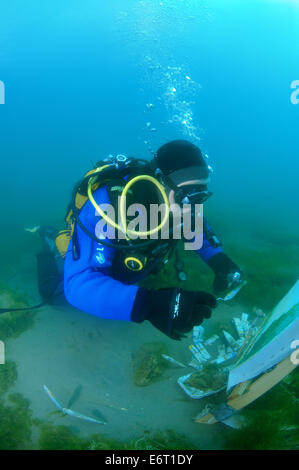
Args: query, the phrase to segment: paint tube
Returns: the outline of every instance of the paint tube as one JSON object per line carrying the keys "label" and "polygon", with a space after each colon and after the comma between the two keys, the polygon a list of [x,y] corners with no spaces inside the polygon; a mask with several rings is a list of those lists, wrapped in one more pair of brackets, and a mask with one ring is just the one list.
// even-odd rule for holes
{"label": "paint tube", "polygon": [[193,341],[195,345],[202,341],[204,334],[204,327],[200,326],[195,326],[193,329]]}
{"label": "paint tube", "polygon": [[209,346],[211,345],[220,338],[219,336],[215,334],[216,335],[214,335],[209,338],[204,342],[205,346]]}
{"label": "paint tube", "polygon": [[180,367],[186,368],[187,366],[178,361],[171,357],[164,354],[162,354],[162,357],[166,360],[172,364],[177,366]]}
{"label": "paint tube", "polygon": [[237,349],[238,347],[237,341],[232,337],[232,335],[225,330],[223,330],[223,334],[227,342],[232,348]]}
{"label": "paint tube", "polygon": [[207,351],[202,345],[198,344],[196,347],[193,345],[189,346],[189,348],[196,359],[200,362],[205,362],[210,359],[211,356],[210,355]]}
{"label": "paint tube", "polygon": [[201,371],[202,370],[204,366],[198,362],[198,360],[194,358],[193,357],[191,361],[190,361],[188,365],[193,368],[199,371]]}

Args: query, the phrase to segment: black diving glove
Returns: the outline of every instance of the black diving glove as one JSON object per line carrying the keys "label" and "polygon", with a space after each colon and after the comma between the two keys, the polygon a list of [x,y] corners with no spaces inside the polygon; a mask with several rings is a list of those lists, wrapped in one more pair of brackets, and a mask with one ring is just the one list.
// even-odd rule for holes
{"label": "black diving glove", "polygon": [[172,288],[156,290],[151,290],[140,288],[137,294],[132,314],[132,320],[138,322],[145,320],[150,321],[154,326],[172,339],[179,340],[195,326],[201,324],[205,318],[211,318],[212,309],[216,307],[216,300],[214,296],[205,292],[192,292],[186,291],[176,288]]}
{"label": "black diving glove", "polygon": [[244,281],[244,276],[242,272],[238,266],[226,255],[222,251],[213,256],[208,262],[208,264],[215,273],[215,277],[213,286],[215,294],[219,294],[230,289],[234,289],[236,287]]}

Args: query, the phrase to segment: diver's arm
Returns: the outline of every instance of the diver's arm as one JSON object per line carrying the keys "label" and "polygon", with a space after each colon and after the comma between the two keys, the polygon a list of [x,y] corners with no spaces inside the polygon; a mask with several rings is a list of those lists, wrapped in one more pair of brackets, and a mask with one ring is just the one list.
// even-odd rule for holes
{"label": "diver's arm", "polygon": [[[95,242],[89,237],[77,226],[77,236],[80,255],[78,260],[73,260],[72,249],[72,240],[67,253],[64,266],[64,291],[67,301],[72,305],[90,314],[104,318],[131,321],[131,314],[138,289],[135,285],[126,285],[112,278],[109,273],[114,255],[114,249],[105,247]],[[80,219],[83,224],[90,232],[95,233],[96,226],[100,219],[90,202],[87,202],[80,213]],[[109,202],[107,194],[105,190],[101,188],[93,195],[99,204]],[[143,321],[141,317],[139,321]]]}
{"label": "diver's arm", "polygon": [[[216,305],[216,299],[211,295],[204,292],[186,292],[180,289],[173,288],[156,290],[150,290],[131,285],[125,285],[102,272],[96,271],[90,267],[85,267],[77,261],[72,261],[72,254],[69,250],[66,257],[65,276],[65,295],[70,304],[84,311],[102,318],[131,321],[140,323],[147,319],[155,327],[171,338],[177,340],[181,339],[185,333],[191,331],[194,325],[199,325],[205,318],[209,318]],[[82,253],[84,258],[87,253]],[[76,267],[74,272],[74,264]]]}
{"label": "diver's arm", "polygon": [[[79,309],[102,318],[131,321],[140,323],[147,319],[157,328],[172,339],[179,339],[195,325],[200,324],[204,318],[209,318],[213,309],[216,305],[216,301],[212,295],[202,292],[186,292],[179,289],[171,289],[149,290],[132,285],[126,285],[112,278],[109,274],[114,254],[114,249],[105,247],[95,242],[77,226],[77,233],[80,256],[77,260],[73,260],[72,249],[72,240],[66,256],[64,271],[64,286],[65,296],[68,302]],[[99,218],[95,215],[90,203],[86,203],[80,214],[81,221],[89,231],[95,232],[95,227]],[[96,193],[94,197],[98,197],[100,201],[105,202],[105,194]]]}
{"label": "diver's arm", "polygon": [[115,280],[99,271],[96,271],[91,268],[86,268],[82,271],[78,271],[69,275],[68,270],[65,271],[64,286],[65,297],[69,303],[79,309],[88,313],[102,318],[119,320],[132,321],[131,314],[138,289],[138,287],[125,285],[120,282]]}
{"label": "diver's arm", "polygon": [[203,241],[202,246],[197,252],[202,259],[205,263],[209,264],[210,259],[219,253],[223,253],[222,245],[221,242],[207,222],[205,218],[203,220]]}
{"label": "diver's arm", "polygon": [[200,256],[214,272],[215,276],[213,287],[216,294],[223,292],[229,288],[233,287],[233,281],[235,275],[238,283],[243,282],[243,273],[239,268],[223,251],[221,242],[208,224],[204,217],[203,230],[203,246],[197,251]]}

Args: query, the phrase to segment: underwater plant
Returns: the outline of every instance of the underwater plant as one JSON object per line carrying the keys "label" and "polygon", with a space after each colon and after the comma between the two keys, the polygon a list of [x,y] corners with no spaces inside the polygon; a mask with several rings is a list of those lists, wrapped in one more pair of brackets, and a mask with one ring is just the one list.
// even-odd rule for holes
{"label": "underwater plant", "polygon": [[254,305],[264,309],[272,309],[281,299],[295,282],[298,278],[299,249],[293,245],[269,246],[265,246],[261,249],[246,247],[246,249],[240,247],[236,245],[233,245],[227,250],[234,260],[236,259],[246,275],[247,284],[240,292],[237,297],[237,301],[250,306]]}
{"label": "underwater plant", "polygon": [[299,449],[299,410],[298,406],[299,402],[298,394],[299,380],[299,370],[295,369],[290,375],[271,390],[247,407],[243,414],[247,424],[239,430],[232,430],[227,434],[225,442],[225,449],[239,450],[282,450]]}
{"label": "underwater plant", "polygon": [[81,439],[77,436],[74,433],[71,429],[66,426],[61,425],[57,426],[47,422],[41,422],[38,426],[40,434],[39,437],[39,448],[43,450],[83,450],[87,448],[89,441],[86,439]]}
{"label": "underwater plant", "polygon": [[183,435],[179,434],[172,430],[164,431],[166,432],[158,431],[153,432],[145,431],[141,436],[134,440],[127,442],[123,442],[108,438],[95,434],[87,438],[81,438],[75,435],[71,429],[65,426],[55,426],[50,423],[42,423],[39,426],[40,430],[39,447],[43,450],[176,450],[183,450],[196,449],[197,447],[186,439]]}
{"label": "underwater plant", "polygon": [[13,386],[17,379],[17,367],[16,363],[10,360],[5,362],[7,363],[1,365],[0,368],[0,395],[1,395],[8,391],[9,388]]}
{"label": "underwater plant", "polygon": [[2,401],[0,401],[0,450],[18,450],[29,449],[31,446],[32,413],[29,407],[30,402],[21,395],[17,393],[15,394],[11,394],[8,398],[9,404],[6,404]]}
{"label": "underwater plant", "polygon": [[[22,334],[25,331],[33,326],[34,322],[34,316],[37,313],[28,309],[24,311],[10,312],[0,315],[0,338],[3,342],[11,338],[15,338]],[[26,298],[21,294],[11,290],[4,286],[0,284],[0,308],[9,308],[7,307],[16,308],[28,308],[28,302]]]}
{"label": "underwater plant", "polygon": [[168,430],[166,431],[156,431],[154,432],[144,431],[144,434],[139,439],[130,442],[126,448],[129,450],[193,450],[199,448],[189,441],[182,435],[173,430]]}

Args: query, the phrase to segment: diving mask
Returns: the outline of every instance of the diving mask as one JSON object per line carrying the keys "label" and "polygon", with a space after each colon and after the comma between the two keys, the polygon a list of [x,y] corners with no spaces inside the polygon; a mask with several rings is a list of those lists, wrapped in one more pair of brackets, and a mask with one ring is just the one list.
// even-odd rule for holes
{"label": "diving mask", "polygon": [[194,206],[196,204],[203,204],[208,198],[212,196],[213,193],[208,190],[206,185],[196,184],[189,184],[185,183],[187,184],[183,186],[178,186],[175,190],[171,189],[169,196],[170,204],[177,204],[181,206],[186,205],[190,205]]}
{"label": "diving mask", "polygon": [[195,186],[190,188],[188,187],[187,186],[184,192],[183,188],[179,189],[175,194],[175,199],[181,202],[179,203],[181,204],[203,204],[208,198],[212,196],[213,193],[207,190],[207,189],[208,188],[204,189],[199,185],[200,186]]}
{"label": "diving mask", "polygon": [[207,166],[194,166],[174,171],[162,177],[164,182],[170,189],[169,199],[171,204],[175,203],[180,205],[189,204],[193,205],[196,204],[203,204],[212,194],[212,192],[208,191],[207,184],[210,180],[210,176],[211,168]]}

